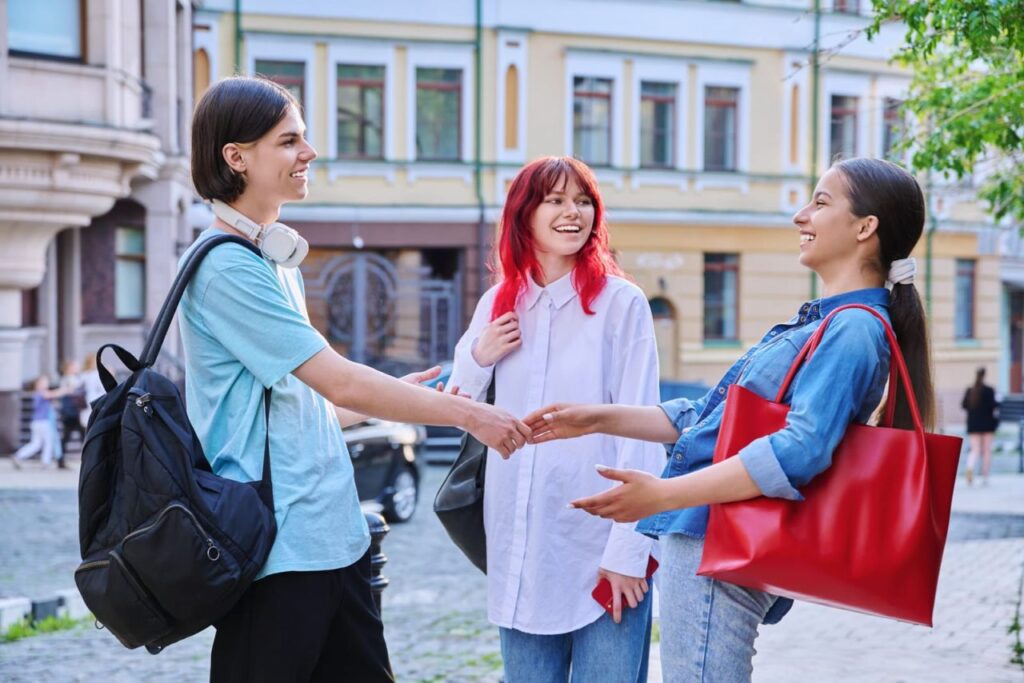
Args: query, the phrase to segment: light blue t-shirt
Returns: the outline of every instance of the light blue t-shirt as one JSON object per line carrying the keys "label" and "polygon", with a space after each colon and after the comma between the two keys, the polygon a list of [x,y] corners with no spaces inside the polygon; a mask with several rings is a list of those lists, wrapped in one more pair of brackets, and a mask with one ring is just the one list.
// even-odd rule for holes
{"label": "light blue t-shirt", "polygon": [[[186,392],[188,415],[216,475],[246,482],[261,479],[265,432],[263,387],[272,387],[270,447],[274,501],[278,533],[270,555],[258,578],[287,571],[319,571],[349,566],[359,559],[369,546],[369,536],[354,483],[353,468],[334,408],[328,401],[290,373],[328,344],[309,322],[300,270],[279,267],[240,245],[228,244],[215,248],[205,258],[184,292],[179,313],[186,365]],[[200,235],[196,243],[223,232],[211,227]]]}

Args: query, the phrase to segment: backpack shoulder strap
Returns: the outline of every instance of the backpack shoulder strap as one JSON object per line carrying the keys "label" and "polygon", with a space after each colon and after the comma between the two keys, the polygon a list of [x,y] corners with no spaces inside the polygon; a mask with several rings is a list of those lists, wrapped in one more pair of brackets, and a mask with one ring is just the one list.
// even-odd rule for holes
{"label": "backpack shoulder strap", "polygon": [[179,271],[162,306],[141,354],[139,360],[142,367],[151,367],[155,363],[170,325],[187,285],[208,253],[222,244],[229,243],[239,244],[259,255],[260,251],[254,244],[239,236],[224,234],[206,239],[194,248]]}

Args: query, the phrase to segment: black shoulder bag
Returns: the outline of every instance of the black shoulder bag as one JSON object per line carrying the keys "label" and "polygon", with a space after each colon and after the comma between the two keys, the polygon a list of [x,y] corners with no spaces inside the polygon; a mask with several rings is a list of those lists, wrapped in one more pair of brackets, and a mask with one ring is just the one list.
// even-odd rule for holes
{"label": "black shoulder bag", "polygon": [[[452,541],[479,570],[486,574],[486,540],[483,505],[485,473],[488,447],[466,432],[462,438],[459,454],[434,499],[434,510]],[[493,377],[487,392],[486,402],[493,405],[495,398],[495,381]]]}

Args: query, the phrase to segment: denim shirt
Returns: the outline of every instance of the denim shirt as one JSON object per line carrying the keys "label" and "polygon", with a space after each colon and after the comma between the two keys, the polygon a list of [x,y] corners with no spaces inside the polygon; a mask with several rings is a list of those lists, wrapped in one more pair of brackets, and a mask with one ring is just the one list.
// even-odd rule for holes
{"label": "denim shirt", "polygon": [[[785,429],[755,440],[737,454],[763,495],[793,500],[803,500],[798,489],[830,466],[832,454],[851,422],[866,423],[881,400],[889,370],[889,347],[882,324],[867,311],[851,310],[840,313],[831,322],[816,352],[800,367],[783,400],[790,408]],[[679,398],[660,405],[680,433],[661,477],[671,479],[711,465],[729,385],[736,384],[772,401],[799,351],[829,313],[842,305],[857,303],[871,306],[888,320],[889,293],[884,287],[853,291],[804,303],[793,318],[772,328],[757,345],[745,352],[707,395],[694,401]],[[704,537],[710,508],[703,506],[663,512],[640,521],[637,530],[652,536],[677,533],[699,538]],[[789,600],[778,600],[765,619],[765,624],[779,621],[793,603]]]}

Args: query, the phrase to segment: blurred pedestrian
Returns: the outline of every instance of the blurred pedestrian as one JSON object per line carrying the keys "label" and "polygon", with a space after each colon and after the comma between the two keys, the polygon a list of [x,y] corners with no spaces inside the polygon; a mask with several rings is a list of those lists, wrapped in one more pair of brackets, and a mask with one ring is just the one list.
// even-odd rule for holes
{"label": "blurred pedestrian", "polygon": [[55,447],[59,442],[56,438],[56,433],[53,427],[54,416],[55,412],[51,401],[59,397],[60,393],[50,389],[50,381],[46,375],[42,375],[33,382],[32,413],[30,425],[30,441],[17,450],[12,459],[15,468],[20,468],[21,462],[39,453],[43,467],[50,467],[54,458]]}
{"label": "blurred pedestrian", "polygon": [[91,407],[94,401],[106,393],[96,367],[96,361],[95,354],[90,354],[85,357],[81,376],[84,392],[85,406],[81,412],[80,419],[81,424],[88,427],[89,419],[92,411]]}
{"label": "blurred pedestrian", "polygon": [[961,406],[967,413],[967,432],[969,436],[970,448],[965,474],[968,484],[973,483],[977,463],[980,457],[982,483],[987,484],[991,466],[993,437],[999,423],[999,403],[994,389],[984,383],[986,371],[984,367],[978,367],[974,384],[966,390]]}
{"label": "blurred pedestrian", "polygon": [[85,432],[81,419],[81,413],[86,406],[85,391],[79,364],[76,360],[65,360],[58,388],[60,395],[58,404],[61,429],[61,436],[60,441],[61,451],[57,459],[58,468],[66,468],[67,445],[73,433],[77,433],[80,439],[84,442]]}

